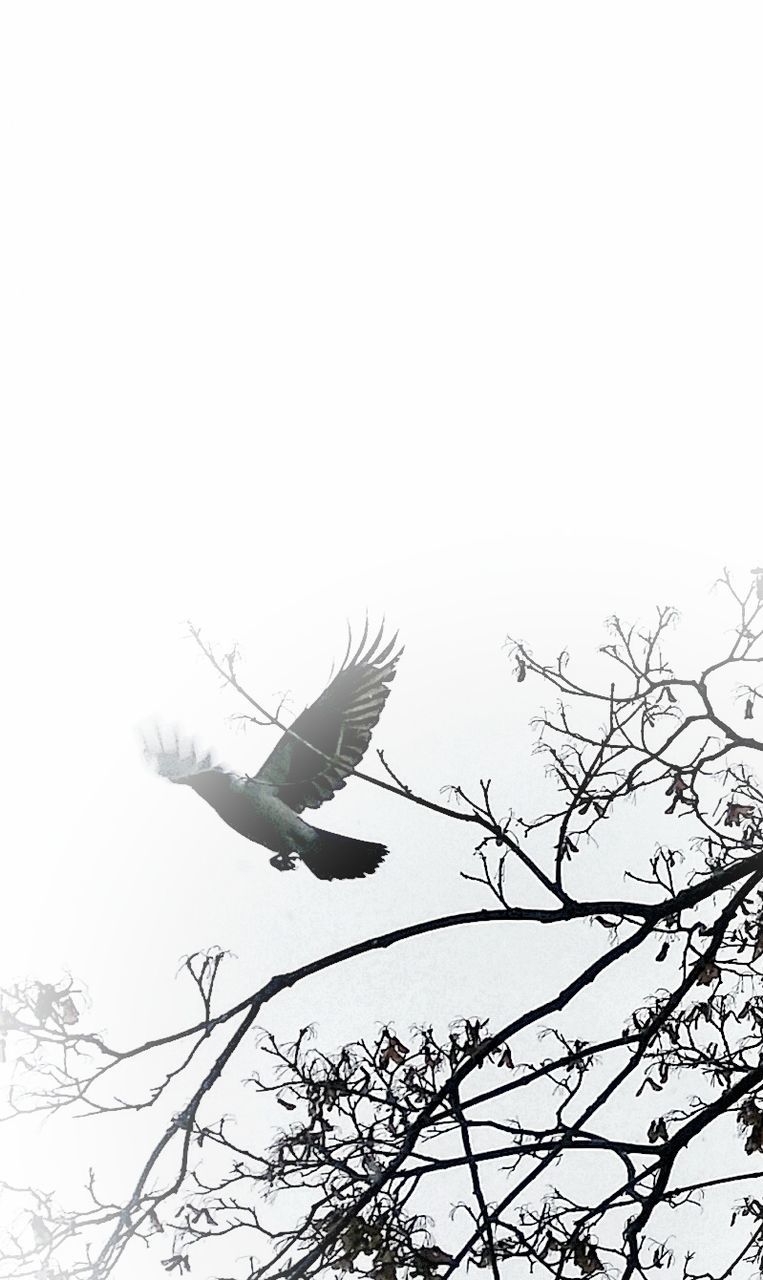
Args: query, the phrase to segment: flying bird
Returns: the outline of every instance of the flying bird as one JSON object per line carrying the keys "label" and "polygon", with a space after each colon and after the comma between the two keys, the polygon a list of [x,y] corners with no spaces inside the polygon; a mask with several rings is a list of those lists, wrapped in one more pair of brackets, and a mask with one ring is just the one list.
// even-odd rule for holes
{"label": "flying bird", "polygon": [[248,839],[276,853],[270,862],[278,870],[293,870],[295,854],[320,879],[348,879],[373,874],[388,852],[384,845],[321,830],[298,816],[306,809],[315,809],[341,789],[362,759],[385,704],[402,649],[395,652],[396,636],[382,648],[383,627],[369,644],[367,623],[359,646],[353,653],[351,639],[340,669],[317,700],[297,717],[255,776],[239,775],[214,762],[210,753],[199,756],[193,746],[181,748],[177,735],[168,745],[159,733],[153,745],[144,740],[145,756],[159,774],[174,783],[190,787],[209,804],[228,825]]}

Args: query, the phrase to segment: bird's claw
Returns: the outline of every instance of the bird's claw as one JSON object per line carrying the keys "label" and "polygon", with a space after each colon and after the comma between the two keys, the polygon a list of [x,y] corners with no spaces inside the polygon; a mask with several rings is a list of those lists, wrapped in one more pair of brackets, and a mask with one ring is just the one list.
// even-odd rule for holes
{"label": "bird's claw", "polygon": [[295,869],[296,865],[296,856],[292,853],[281,853],[270,859],[270,863],[277,871],[291,871]]}

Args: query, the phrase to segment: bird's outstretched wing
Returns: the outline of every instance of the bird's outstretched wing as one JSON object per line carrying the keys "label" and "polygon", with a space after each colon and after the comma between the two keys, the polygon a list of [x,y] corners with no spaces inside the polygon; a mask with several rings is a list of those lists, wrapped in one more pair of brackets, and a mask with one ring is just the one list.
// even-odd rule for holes
{"label": "bird's outstretched wing", "polygon": [[173,732],[170,737],[156,728],[151,739],[143,733],[143,750],[146,761],[161,776],[173,782],[186,782],[193,776],[212,770],[225,773],[214,761],[209,752],[201,756],[197,754],[195,746],[192,742],[181,742],[177,732]]}
{"label": "bird's outstretched wing", "polygon": [[258,779],[276,787],[278,797],[298,814],[305,808],[317,808],[343,786],[362,758],[368,746],[371,734],[382,712],[402,649],[395,652],[397,634],[381,649],[383,627],[369,644],[367,623],[360,644],[353,654],[350,643],[341,668],[321,696],[297,718],[256,775]]}

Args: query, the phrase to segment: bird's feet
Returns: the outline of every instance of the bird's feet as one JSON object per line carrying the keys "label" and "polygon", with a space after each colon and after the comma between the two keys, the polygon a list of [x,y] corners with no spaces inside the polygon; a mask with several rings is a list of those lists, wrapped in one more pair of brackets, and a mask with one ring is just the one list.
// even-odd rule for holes
{"label": "bird's feet", "polygon": [[280,853],[269,860],[271,864],[277,871],[291,871],[295,869],[296,865],[296,855],[292,853]]}

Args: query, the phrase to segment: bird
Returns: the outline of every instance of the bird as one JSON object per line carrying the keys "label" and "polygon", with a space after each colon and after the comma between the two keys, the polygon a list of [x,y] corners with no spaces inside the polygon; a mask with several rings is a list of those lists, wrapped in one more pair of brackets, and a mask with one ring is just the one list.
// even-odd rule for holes
{"label": "bird", "polygon": [[230,827],[249,840],[276,853],[269,861],[279,871],[294,870],[297,856],[317,878],[324,880],[361,878],[375,872],[389,852],[385,845],[328,831],[312,825],[299,816],[306,809],[316,809],[344,786],[362,759],[388,697],[402,648],[396,650],[397,634],[382,647],[384,623],[375,638],[369,642],[367,621],[360,644],[354,650],[351,632],[342,665],[321,695],[296,718],[254,777],[236,773],[215,762],[210,751],[198,754],[193,744],[183,746],[176,731],[170,742],[157,730],[153,742],[144,737],[144,755],[157,774],[175,784],[188,786],[207,802]]}

